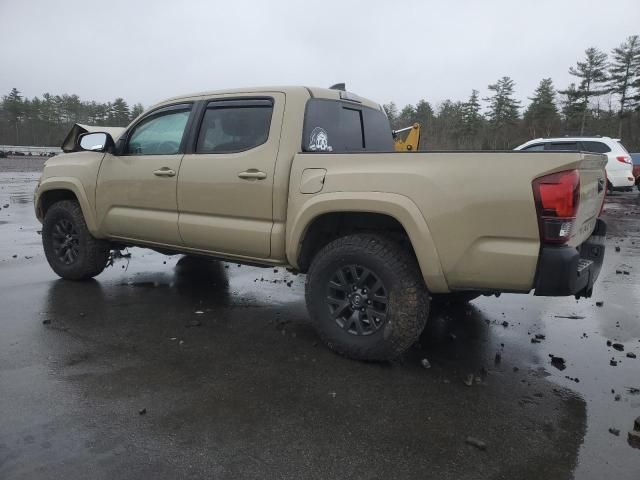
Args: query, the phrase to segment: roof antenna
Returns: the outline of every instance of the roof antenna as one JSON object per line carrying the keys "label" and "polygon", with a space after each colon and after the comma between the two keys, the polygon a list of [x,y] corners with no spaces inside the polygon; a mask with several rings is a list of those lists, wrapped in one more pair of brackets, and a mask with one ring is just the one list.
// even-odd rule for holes
{"label": "roof antenna", "polygon": [[333,90],[346,91],[346,85],[343,81],[342,83],[337,83],[333,85],[330,87],[329,88]]}

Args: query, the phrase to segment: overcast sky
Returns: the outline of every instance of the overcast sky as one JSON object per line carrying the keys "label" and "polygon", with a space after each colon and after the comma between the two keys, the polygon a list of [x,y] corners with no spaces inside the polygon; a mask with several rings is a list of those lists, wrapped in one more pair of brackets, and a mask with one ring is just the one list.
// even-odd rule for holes
{"label": "overcast sky", "polygon": [[542,77],[552,77],[557,87],[562,89],[571,81],[567,71],[590,45],[608,52],[632,34],[640,34],[640,0],[548,0],[336,1],[270,1],[110,0],[106,2],[66,0],[0,0],[0,95],[15,87],[29,97],[45,93],[75,93],[85,100],[108,101],[120,96],[130,103],[142,102],[146,107],[167,97],[190,92],[247,86],[297,84],[325,87],[344,80],[349,90],[383,103],[393,100],[401,106],[423,98],[435,104],[447,98],[463,101],[475,87],[486,97],[488,85],[505,74],[515,79],[517,95],[526,100]]}

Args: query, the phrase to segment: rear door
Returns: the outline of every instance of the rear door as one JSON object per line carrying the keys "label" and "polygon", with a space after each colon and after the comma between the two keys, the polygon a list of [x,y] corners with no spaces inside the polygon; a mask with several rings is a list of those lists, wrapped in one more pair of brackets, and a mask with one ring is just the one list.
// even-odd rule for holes
{"label": "rear door", "polygon": [[270,257],[270,239],[273,222],[273,181],[284,110],[285,94],[273,92],[263,96],[240,95],[222,96],[208,100],[197,122],[191,150],[183,159],[178,179],[177,194],[179,213],[179,230],[185,246],[215,253],[263,259]]}
{"label": "rear door", "polygon": [[182,243],[179,233],[176,191],[178,174],[184,150],[184,136],[192,109],[191,103],[165,107],[151,112],[134,125],[125,135],[123,151],[118,155],[107,154],[102,162],[98,178],[96,196],[96,211],[101,230],[111,237],[161,244],[178,245]]}

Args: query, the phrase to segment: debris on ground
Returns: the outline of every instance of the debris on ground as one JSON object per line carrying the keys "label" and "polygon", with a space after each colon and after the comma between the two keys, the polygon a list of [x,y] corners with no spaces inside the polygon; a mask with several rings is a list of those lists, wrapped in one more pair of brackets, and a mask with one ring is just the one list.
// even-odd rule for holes
{"label": "debris on ground", "polygon": [[465,438],[465,443],[469,445],[473,446],[479,449],[480,450],[485,451],[487,448],[487,444],[483,441],[475,437],[469,436]]}
{"label": "debris on ground", "polygon": [[570,315],[554,315],[554,318],[568,319],[579,320],[586,318],[584,316],[576,315],[572,315],[574,314]]}
{"label": "debris on ground", "polygon": [[564,370],[566,367],[565,363],[565,359],[562,357],[556,356],[552,354],[548,354],[551,359],[551,364],[556,368],[560,370]]}
{"label": "debris on ground", "polygon": [[503,321],[502,324],[503,327],[507,328],[509,326],[509,322],[507,321]]}
{"label": "debris on ground", "polygon": [[596,301],[596,304],[594,304],[598,307],[602,307],[604,303],[603,301]]}
{"label": "debris on ground", "polygon": [[202,310],[198,310],[193,313],[200,315],[204,313]]}
{"label": "debris on ground", "polygon": [[501,354],[500,352],[496,352],[494,359],[494,363],[495,365],[499,365],[501,362]]}
{"label": "debris on ground", "polygon": [[612,359],[610,361],[610,366],[617,366],[618,362],[616,360]]}
{"label": "debris on ground", "polygon": [[620,252],[621,249],[620,246],[615,246],[615,250],[616,252]]}
{"label": "debris on ground", "polygon": [[611,427],[608,429],[609,433],[610,433],[616,436],[619,436],[621,430]]}
{"label": "debris on ground", "polygon": [[192,327],[198,327],[202,325],[202,323],[198,320],[190,320],[186,326],[189,328]]}
{"label": "debris on ground", "polygon": [[471,387],[473,384],[474,379],[474,375],[472,374],[468,374],[463,382],[464,382],[465,385]]}
{"label": "debris on ground", "polygon": [[535,338],[539,340],[543,340],[547,337],[543,334],[535,334]]}
{"label": "debris on ground", "polygon": [[628,431],[628,443],[631,447],[640,449],[640,416],[635,419],[634,424],[633,431]]}
{"label": "debris on ground", "polygon": [[428,359],[427,358],[423,358],[421,361],[421,364],[423,368],[427,369],[431,368],[431,365]]}
{"label": "debris on ground", "polygon": [[147,413],[147,409],[145,408],[141,408],[143,409],[140,409],[138,413],[140,414],[138,415],[145,415]]}
{"label": "debris on ground", "polygon": [[44,325],[48,325],[51,324],[51,320],[50,319],[46,319],[42,321],[43,326]]}
{"label": "debris on ground", "polygon": [[613,343],[611,347],[618,351],[624,351],[624,345],[620,343]]}

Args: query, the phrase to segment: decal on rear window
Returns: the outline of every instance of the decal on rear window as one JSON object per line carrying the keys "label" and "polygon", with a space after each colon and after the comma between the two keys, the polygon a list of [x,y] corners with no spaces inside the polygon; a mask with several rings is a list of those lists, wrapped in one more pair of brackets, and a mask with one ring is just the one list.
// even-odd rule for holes
{"label": "decal on rear window", "polygon": [[326,151],[330,152],[334,150],[329,144],[328,136],[327,131],[320,127],[315,127],[312,131],[310,136],[309,151]]}

